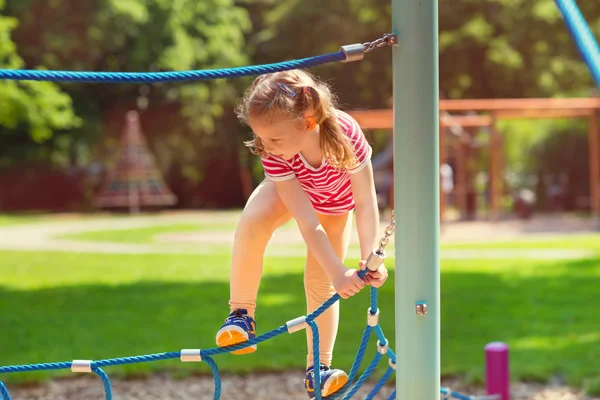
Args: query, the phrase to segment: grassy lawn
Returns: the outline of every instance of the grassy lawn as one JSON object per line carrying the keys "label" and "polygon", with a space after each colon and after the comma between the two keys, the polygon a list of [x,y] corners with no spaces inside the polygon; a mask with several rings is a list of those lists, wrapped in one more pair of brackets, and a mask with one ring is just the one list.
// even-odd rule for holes
{"label": "grassy lawn", "polygon": [[61,235],[59,238],[71,239],[87,241],[104,242],[135,243],[135,244],[155,242],[156,237],[163,234],[176,233],[201,232],[228,230],[235,229],[235,225],[231,225],[223,224],[219,225],[213,224],[209,225],[195,224],[174,224],[176,225],[153,226],[131,229],[107,230],[91,231],[74,234]]}
{"label": "grassy lawn", "polygon": [[600,234],[582,234],[578,235],[565,236],[558,239],[549,239],[545,240],[539,239],[532,239],[516,241],[478,243],[450,243],[441,245],[441,249],[575,249],[592,250],[600,253]]}
{"label": "grassy lawn", "polygon": [[[88,359],[99,359],[173,351],[185,348],[213,348],[215,334],[228,312],[228,255],[105,255],[58,253],[0,252],[0,365],[7,365]],[[522,260],[446,260],[442,262],[442,371],[444,375],[463,375],[475,383],[484,379],[484,345],[491,341],[506,341],[511,347],[511,375],[513,379],[546,380],[559,374],[570,384],[579,386],[599,376],[597,362],[600,357],[600,324],[597,293],[600,280],[600,259],[562,262]],[[305,306],[302,279],[303,259],[268,257],[261,287],[257,320],[259,334],[267,332],[304,313]],[[305,368],[305,333],[279,336],[260,345],[257,353],[244,356],[220,355],[214,358],[222,373]],[[342,304],[341,322],[334,358],[335,366],[350,368],[366,323],[367,290]],[[166,369],[177,376],[195,372],[209,373],[209,366],[168,361],[105,368],[109,376],[137,375]],[[381,326],[394,347],[393,271],[390,282],[380,291]],[[70,371],[9,374],[0,377],[7,384],[64,375],[72,375]],[[363,367],[369,362],[376,348],[372,339]],[[347,265],[355,265],[356,260],[348,260]]]}
{"label": "grassy lawn", "polygon": [[43,217],[36,215],[20,215],[4,214],[0,214],[0,228],[3,227],[17,225],[25,223],[34,222],[38,221]]}
{"label": "grassy lawn", "polygon": [[[154,226],[150,227],[120,230],[113,230],[91,231],[82,233],[65,235],[60,237],[77,240],[145,244],[154,243],[157,236],[170,233],[183,233],[217,231],[230,231],[235,229],[235,224],[208,225],[192,224],[176,224],[174,225]],[[578,235],[566,236],[557,239],[553,238],[545,240],[541,239],[530,240],[475,243],[441,243],[441,250],[462,250],[509,249],[513,250],[550,249],[571,249],[590,250],[596,252],[600,257],[600,234],[582,234]],[[387,247],[388,254],[393,252],[393,240]],[[292,222],[286,225],[283,229],[296,229]],[[352,248],[359,249],[358,245],[353,243]]]}
{"label": "grassy lawn", "polygon": [[[156,242],[156,237],[160,235],[174,233],[180,233],[234,231],[237,225],[234,223],[209,224],[190,223],[186,224],[180,224],[153,226],[139,228],[112,230],[107,230],[89,231],[81,233],[62,235],[58,238],[62,238],[86,241],[130,243],[137,244],[148,244]],[[279,229],[289,229],[295,226],[292,220]]]}

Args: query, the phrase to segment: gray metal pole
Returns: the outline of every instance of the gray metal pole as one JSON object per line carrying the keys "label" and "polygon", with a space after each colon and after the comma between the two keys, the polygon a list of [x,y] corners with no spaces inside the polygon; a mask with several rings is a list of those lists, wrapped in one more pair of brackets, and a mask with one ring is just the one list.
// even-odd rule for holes
{"label": "gray metal pole", "polygon": [[[440,398],[440,336],[439,231],[440,227],[439,158],[438,22],[438,0],[393,0],[393,30],[398,36],[398,41],[393,50],[394,78],[394,141],[395,207],[396,229],[395,235],[396,345],[397,362],[396,371],[397,399],[436,400]],[[426,315],[418,315],[423,308],[422,303],[426,305]]]}

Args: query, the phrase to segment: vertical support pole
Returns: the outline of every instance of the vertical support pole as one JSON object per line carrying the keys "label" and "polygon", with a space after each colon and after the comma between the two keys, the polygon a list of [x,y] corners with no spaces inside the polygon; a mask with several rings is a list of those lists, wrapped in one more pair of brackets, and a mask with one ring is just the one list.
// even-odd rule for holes
{"label": "vertical support pole", "polygon": [[[398,42],[393,51],[394,79],[394,137],[395,217],[397,221],[395,239],[395,263],[396,353],[398,357],[396,368],[396,389],[398,399],[440,400],[440,291],[439,246],[440,232],[439,127],[438,0],[392,0],[393,31],[398,35]],[[426,302],[427,314],[417,315],[417,302]]]}
{"label": "vertical support pole", "polygon": [[600,165],[599,144],[598,113],[594,112],[589,119],[588,135],[589,151],[590,184],[590,209],[592,217],[595,223],[595,228],[600,230]]}
{"label": "vertical support pole", "polygon": [[510,400],[510,382],[509,359],[509,349],[507,344],[500,342],[492,342],[485,346],[486,368],[486,384],[487,394],[490,395],[500,394],[500,400]]}

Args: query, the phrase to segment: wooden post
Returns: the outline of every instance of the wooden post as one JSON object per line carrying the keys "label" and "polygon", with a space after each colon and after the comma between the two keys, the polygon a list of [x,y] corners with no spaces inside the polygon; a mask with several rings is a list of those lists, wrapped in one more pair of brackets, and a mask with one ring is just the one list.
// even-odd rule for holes
{"label": "wooden post", "polygon": [[589,118],[588,139],[589,137],[589,157],[590,179],[590,209],[592,217],[595,221],[597,229],[600,229],[600,168],[599,151],[598,112],[594,112]]}
{"label": "wooden post", "polygon": [[465,147],[469,145],[469,143],[461,139],[456,141],[455,145],[456,163],[456,167],[454,172],[456,179],[456,184],[454,189],[455,193],[455,203],[460,213],[460,220],[467,220],[467,203],[466,199],[467,193],[467,167]]}
{"label": "wooden post", "polygon": [[488,192],[488,207],[489,219],[492,221],[497,221],[499,216],[499,193],[500,183],[502,179],[499,169],[499,134],[496,125],[496,117],[493,113],[493,119],[490,128],[490,134],[488,147],[489,149],[489,157]]}

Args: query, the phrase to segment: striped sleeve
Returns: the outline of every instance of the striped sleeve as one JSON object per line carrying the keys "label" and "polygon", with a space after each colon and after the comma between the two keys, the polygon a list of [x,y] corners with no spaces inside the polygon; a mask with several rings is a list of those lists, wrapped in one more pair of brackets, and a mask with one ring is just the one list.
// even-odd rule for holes
{"label": "striped sleeve", "polygon": [[372,154],[372,149],[357,121],[346,113],[341,112],[339,119],[342,130],[346,133],[354,147],[356,156],[358,160],[358,165],[349,171],[350,174],[355,174],[364,168],[370,161]]}
{"label": "striped sleeve", "polygon": [[261,158],[261,162],[266,176],[274,181],[282,181],[290,179],[296,176],[290,164],[284,160],[278,157],[272,156],[267,157],[269,158]]}

